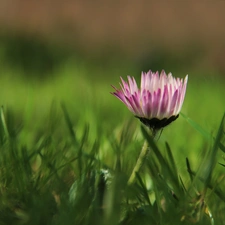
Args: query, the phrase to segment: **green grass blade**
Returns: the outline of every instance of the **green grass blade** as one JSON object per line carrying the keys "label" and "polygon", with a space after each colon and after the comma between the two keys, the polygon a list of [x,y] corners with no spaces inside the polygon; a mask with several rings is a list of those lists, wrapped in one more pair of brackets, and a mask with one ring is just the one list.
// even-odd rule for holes
{"label": "green grass blade", "polygon": [[[176,194],[180,194],[180,191],[184,192],[183,191],[181,188],[178,178],[178,174],[174,171],[176,171],[175,167],[175,163],[174,160],[168,162],[162,154],[161,152],[156,145],[153,139],[148,133],[144,127],[142,126],[141,130],[142,130],[143,135],[146,139],[147,140],[150,147],[150,153],[151,155],[151,150],[153,151],[157,159],[158,163],[161,167],[163,176],[172,184],[172,186],[176,192]],[[167,145],[167,151],[170,151],[170,148],[169,150]],[[172,156],[173,155],[169,156],[172,157]],[[170,154],[169,152],[168,154]]]}
{"label": "green grass blade", "polygon": [[61,103],[61,105],[65,119],[67,126],[69,130],[70,135],[72,140],[76,146],[78,145],[78,141],[76,137],[75,133],[73,129],[73,125],[72,123],[69,115],[65,105],[64,103]]}
{"label": "green grass blade", "polygon": [[3,106],[1,106],[1,113],[0,111],[2,124],[5,134],[6,138],[10,137],[9,136],[9,134],[6,122],[4,111]]}
{"label": "green grass blade", "polygon": [[168,165],[170,166],[171,170],[171,171],[174,175],[174,178],[177,177],[176,184],[178,185],[179,183],[178,172],[175,161],[173,156],[172,151],[168,143],[166,141],[165,145],[166,143],[166,151],[168,158]]}
{"label": "green grass blade", "polygon": [[212,137],[210,133],[209,133],[204,129],[197,123],[187,116],[185,114],[181,113],[180,112],[181,117],[182,115],[184,119],[186,119],[187,122],[196,130],[200,133],[207,139],[211,139]]}
{"label": "green grass blade", "polygon": [[221,143],[219,143],[219,147],[225,154],[225,146]]}
{"label": "green grass blade", "polygon": [[139,183],[141,187],[142,193],[146,201],[150,206],[151,204],[149,197],[148,192],[148,191],[145,184],[143,182],[139,174],[137,173],[136,172],[136,177],[139,182]]}
{"label": "green grass blade", "polygon": [[210,182],[213,170],[215,166],[216,162],[216,158],[217,152],[219,148],[220,143],[223,135],[224,129],[224,122],[225,114],[224,114],[219,127],[215,140],[212,150],[210,154],[210,160],[207,166],[209,167],[209,172],[206,177],[206,184],[207,186]]}
{"label": "green grass blade", "polygon": [[186,159],[186,163],[187,171],[189,175],[191,181],[193,181],[193,176],[196,174],[192,171],[189,160],[188,159],[187,157]]}

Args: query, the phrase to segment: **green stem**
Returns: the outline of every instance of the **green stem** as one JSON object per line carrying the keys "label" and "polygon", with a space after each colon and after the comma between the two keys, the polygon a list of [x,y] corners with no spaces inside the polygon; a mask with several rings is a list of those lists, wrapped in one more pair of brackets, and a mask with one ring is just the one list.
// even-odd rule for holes
{"label": "green stem", "polygon": [[138,173],[142,166],[147,155],[149,151],[148,145],[147,141],[145,141],[142,148],[139,156],[135,166],[130,177],[128,181],[128,185],[132,185],[134,183],[136,175],[136,173]]}

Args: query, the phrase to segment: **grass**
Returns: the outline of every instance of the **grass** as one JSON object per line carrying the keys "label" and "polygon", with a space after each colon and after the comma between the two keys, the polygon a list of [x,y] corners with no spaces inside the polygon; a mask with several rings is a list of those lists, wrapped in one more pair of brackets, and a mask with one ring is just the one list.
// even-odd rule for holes
{"label": "grass", "polygon": [[[3,107],[1,111],[0,132],[0,224],[27,224],[31,225],[42,224],[108,224],[119,224],[123,225],[140,224],[224,224],[225,197],[224,172],[225,167],[224,156],[224,95],[223,81],[215,78],[197,78],[190,72],[186,99],[179,119],[164,130],[158,141],[152,140],[147,131],[116,98],[111,95],[111,84],[118,86],[119,76],[134,75],[135,67],[127,72],[125,68],[100,68],[96,71],[84,64],[74,64],[69,62],[57,70],[57,74],[42,81],[21,78],[20,73],[12,68],[4,71],[5,75],[0,77],[1,89],[0,103]],[[127,183],[136,162],[144,141],[150,145],[150,152],[140,172],[136,174],[135,182],[129,186]]]}

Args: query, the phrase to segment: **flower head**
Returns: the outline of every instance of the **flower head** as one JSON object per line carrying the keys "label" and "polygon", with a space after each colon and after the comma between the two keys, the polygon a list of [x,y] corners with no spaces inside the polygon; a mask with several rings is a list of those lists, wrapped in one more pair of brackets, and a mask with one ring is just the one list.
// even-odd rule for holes
{"label": "flower head", "polygon": [[188,75],[187,74],[184,80],[179,78],[174,78],[171,73],[167,74],[163,70],[159,76],[159,72],[152,72],[150,71],[146,73],[142,71],[141,80],[141,84],[139,89],[136,82],[133,77],[128,76],[128,82],[124,81],[121,76],[121,90],[119,90],[113,86],[115,90],[112,94],[122,101],[135,116],[142,122],[149,127],[154,131],[158,130],[166,126],[176,119],[178,118],[184,99],[186,90],[186,87],[188,79]]}

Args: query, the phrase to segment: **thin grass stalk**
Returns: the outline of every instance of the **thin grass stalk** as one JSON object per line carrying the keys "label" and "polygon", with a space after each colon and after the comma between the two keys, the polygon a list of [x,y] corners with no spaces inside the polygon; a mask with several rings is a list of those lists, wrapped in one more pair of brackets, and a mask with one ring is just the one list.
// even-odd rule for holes
{"label": "thin grass stalk", "polygon": [[136,176],[136,172],[137,174],[140,170],[142,166],[149,151],[148,143],[149,142],[145,141],[142,148],[139,156],[135,166],[128,181],[128,185],[132,185],[134,183]]}

